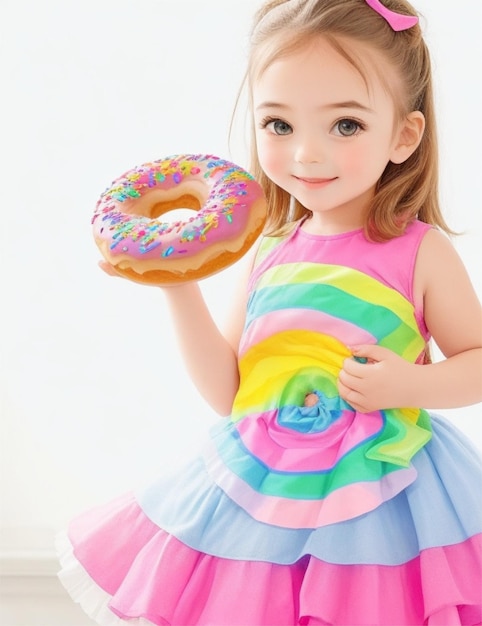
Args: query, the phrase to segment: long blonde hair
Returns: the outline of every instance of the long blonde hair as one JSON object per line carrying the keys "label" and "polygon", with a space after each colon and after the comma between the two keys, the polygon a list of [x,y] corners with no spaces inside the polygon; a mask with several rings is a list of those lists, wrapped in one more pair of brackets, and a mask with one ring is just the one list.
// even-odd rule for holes
{"label": "long blonde hair", "polygon": [[[425,131],[420,144],[413,154],[402,164],[388,163],[378,183],[365,226],[366,235],[373,240],[383,241],[402,234],[409,222],[416,218],[438,227],[447,233],[454,234],[443,219],[438,198],[438,152],[430,57],[419,25],[397,33],[363,0],[268,0],[256,14],[251,35],[251,44],[245,82],[250,92],[253,83],[274,60],[298,50],[314,38],[322,37],[366,78],[363,68],[344,42],[354,41],[364,43],[385,57],[398,73],[401,80],[403,93],[401,98],[393,96],[400,120],[413,110],[421,111],[425,118]],[[253,117],[251,110],[251,171],[266,193],[268,208],[267,233],[278,234],[310,212],[297,201],[290,201],[290,195],[271,181],[262,170],[257,155]],[[408,15],[416,15],[414,8],[405,0],[384,0],[384,4],[391,10]],[[388,86],[385,78],[380,75],[380,79]]]}

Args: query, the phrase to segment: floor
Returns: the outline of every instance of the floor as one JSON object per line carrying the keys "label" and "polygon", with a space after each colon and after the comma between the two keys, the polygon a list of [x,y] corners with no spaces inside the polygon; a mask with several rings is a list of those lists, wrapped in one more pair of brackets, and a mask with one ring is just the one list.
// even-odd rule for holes
{"label": "floor", "polygon": [[32,576],[28,577],[2,576],[0,580],[0,626],[91,626],[95,623],[88,618],[78,606],[73,603],[55,576]]}

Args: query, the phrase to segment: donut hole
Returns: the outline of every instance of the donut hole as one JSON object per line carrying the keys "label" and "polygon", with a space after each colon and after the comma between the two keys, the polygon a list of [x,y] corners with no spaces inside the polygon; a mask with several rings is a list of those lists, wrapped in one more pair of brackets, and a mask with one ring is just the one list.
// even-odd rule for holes
{"label": "donut hole", "polygon": [[162,221],[166,223],[172,224],[177,223],[184,223],[188,222],[197,215],[197,211],[193,209],[185,208],[178,208],[176,209],[170,210],[162,214]]}
{"label": "donut hole", "polygon": [[187,222],[194,218],[201,207],[201,200],[190,194],[185,194],[176,198],[165,201],[157,202],[151,206],[148,217],[155,219],[162,217],[162,221],[166,223],[182,223]]}

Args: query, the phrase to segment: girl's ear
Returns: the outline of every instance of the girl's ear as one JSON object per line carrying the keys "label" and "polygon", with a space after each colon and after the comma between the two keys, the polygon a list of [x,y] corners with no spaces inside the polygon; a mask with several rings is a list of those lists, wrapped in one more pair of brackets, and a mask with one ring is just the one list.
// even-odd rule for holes
{"label": "girl's ear", "polygon": [[407,160],[419,145],[423,135],[425,127],[425,119],[423,114],[419,111],[411,111],[406,117],[400,125],[398,129],[396,138],[390,159],[390,161],[396,164],[400,164]]}

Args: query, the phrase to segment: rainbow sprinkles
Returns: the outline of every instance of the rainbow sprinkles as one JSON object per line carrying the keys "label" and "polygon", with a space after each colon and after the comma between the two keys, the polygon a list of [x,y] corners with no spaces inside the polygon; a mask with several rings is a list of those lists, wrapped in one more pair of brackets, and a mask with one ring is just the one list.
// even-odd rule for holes
{"label": "rainbow sprinkles", "polygon": [[[192,155],[186,154],[173,156],[140,165],[120,176],[106,189],[98,200],[92,221],[96,241],[107,260],[117,257],[131,257],[138,260],[172,260],[179,256],[196,255],[201,248],[228,240],[252,229],[249,225],[251,206],[263,197],[260,187],[249,173],[232,163],[211,155]],[[197,209],[197,213],[185,221],[164,221],[160,218],[167,212],[179,208]],[[256,222],[256,230],[258,235],[264,218],[264,211],[260,220],[259,210]]]}

